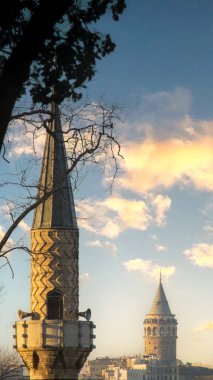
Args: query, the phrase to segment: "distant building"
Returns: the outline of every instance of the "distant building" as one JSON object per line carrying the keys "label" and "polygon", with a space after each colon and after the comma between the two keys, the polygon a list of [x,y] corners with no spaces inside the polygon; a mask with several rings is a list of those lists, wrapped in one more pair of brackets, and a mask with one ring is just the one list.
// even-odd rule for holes
{"label": "distant building", "polygon": [[171,313],[169,305],[160,278],[160,283],[151,308],[150,312],[146,316],[144,322],[144,335],[145,351],[145,355],[155,355],[158,360],[163,361],[176,362],[176,350],[177,328],[177,320],[175,319],[175,315]]}
{"label": "distant building", "polygon": [[194,366],[190,364],[186,364],[188,365],[179,365],[179,380],[213,380],[213,369],[211,368],[204,367],[198,366]]}
{"label": "distant building", "polygon": [[141,369],[127,369],[118,367],[111,365],[109,365],[103,373],[103,376],[104,380],[141,380],[145,379],[144,374],[145,376],[146,370],[145,368]]}
{"label": "distant building", "polygon": [[177,321],[174,314],[172,314],[164,291],[161,279],[149,313],[147,313],[144,322],[144,331],[145,353],[144,357],[130,357],[112,358],[106,357],[88,361],[86,378],[90,380],[213,380],[213,369],[203,367],[193,366],[189,364],[185,365],[179,364],[183,362],[176,360]]}
{"label": "distant building", "polygon": [[113,364],[114,364],[114,359],[107,357],[101,357],[93,360],[90,360],[87,362],[86,369],[85,373],[88,379],[89,378],[94,379],[94,380],[103,379],[103,372],[107,367],[108,365]]}

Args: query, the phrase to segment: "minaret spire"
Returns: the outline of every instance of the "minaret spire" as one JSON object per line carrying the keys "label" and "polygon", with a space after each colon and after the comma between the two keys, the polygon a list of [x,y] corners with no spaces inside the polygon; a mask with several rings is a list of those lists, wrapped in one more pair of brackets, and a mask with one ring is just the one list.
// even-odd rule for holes
{"label": "minaret spire", "polygon": [[[47,192],[53,190],[52,195],[35,209],[32,229],[51,228],[77,229],[76,215],[75,212],[73,196],[69,176],[64,176],[67,169],[67,163],[64,143],[59,111],[57,104],[54,101],[51,108],[52,114],[52,120],[49,125],[49,133],[46,134],[46,139],[40,178],[38,189],[38,198],[42,197]],[[53,191],[58,188],[60,188],[56,191]]]}

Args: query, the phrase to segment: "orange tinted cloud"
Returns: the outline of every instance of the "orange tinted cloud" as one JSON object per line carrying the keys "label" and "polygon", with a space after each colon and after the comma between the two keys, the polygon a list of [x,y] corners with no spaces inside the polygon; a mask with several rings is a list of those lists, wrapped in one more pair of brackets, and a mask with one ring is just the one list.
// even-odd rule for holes
{"label": "orange tinted cloud", "polygon": [[213,330],[213,321],[210,321],[202,323],[195,328],[196,331],[204,331]]}
{"label": "orange tinted cloud", "polygon": [[129,199],[118,195],[109,197],[104,200],[86,199],[78,205],[79,225],[83,228],[95,233],[111,239],[115,238],[122,232],[127,229],[135,229],[145,231],[153,222],[159,226],[165,224],[166,213],[170,207],[171,201],[167,196],[157,195],[155,196],[151,194],[144,200]]}
{"label": "orange tinted cloud", "polygon": [[200,243],[198,244],[194,244],[191,248],[184,251],[184,254],[189,260],[191,262],[195,265],[202,267],[206,267],[213,268],[213,246],[212,244],[204,243]]}
{"label": "orange tinted cloud", "polygon": [[182,185],[193,184],[197,189],[213,190],[213,137],[209,136],[200,136],[196,135],[196,138],[183,140],[178,138],[161,140],[147,139],[143,142],[131,142],[126,145],[122,152],[125,158],[121,163],[123,173],[119,181],[119,185],[124,188],[129,189],[141,194],[157,188],[169,188],[178,183]]}

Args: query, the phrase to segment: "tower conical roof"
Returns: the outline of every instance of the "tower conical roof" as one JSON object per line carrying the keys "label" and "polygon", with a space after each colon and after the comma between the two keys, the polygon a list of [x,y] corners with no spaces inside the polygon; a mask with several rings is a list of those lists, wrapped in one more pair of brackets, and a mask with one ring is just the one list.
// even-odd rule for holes
{"label": "tower conical roof", "polygon": [[49,129],[54,135],[47,132],[40,178],[38,189],[38,197],[42,196],[49,191],[60,186],[59,190],[55,191],[52,195],[35,209],[32,229],[49,228],[78,229],[77,224],[72,190],[69,176],[64,176],[64,174],[67,169],[67,163],[62,131],[60,117],[57,105],[53,102],[52,107],[52,111],[53,119],[49,126]]}
{"label": "tower conical roof", "polygon": [[157,290],[156,294],[154,298],[152,306],[150,311],[149,314],[164,315],[170,315],[172,314],[170,310],[170,309],[165,293],[162,284],[160,279],[160,281],[159,286]]}

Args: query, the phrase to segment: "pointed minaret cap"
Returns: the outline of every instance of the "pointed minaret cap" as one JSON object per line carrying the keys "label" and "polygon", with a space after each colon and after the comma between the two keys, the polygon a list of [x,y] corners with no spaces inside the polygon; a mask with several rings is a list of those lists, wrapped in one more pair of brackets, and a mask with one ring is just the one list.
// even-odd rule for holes
{"label": "pointed minaret cap", "polygon": [[149,314],[162,315],[172,315],[164,290],[162,285],[161,278],[161,272],[160,274],[160,283],[153,301],[153,303],[150,311]]}
{"label": "pointed minaret cap", "polygon": [[52,111],[53,119],[49,126],[49,130],[53,133],[55,137],[49,133],[46,134],[46,138],[40,179],[39,184],[38,197],[42,197],[45,191],[50,191],[55,188],[56,188],[62,184],[62,186],[50,196],[47,200],[42,203],[35,209],[32,229],[60,228],[63,229],[78,229],[77,224],[72,190],[69,176],[64,176],[64,174],[67,169],[67,163],[64,143],[59,112],[57,105],[53,102],[52,107]]}

